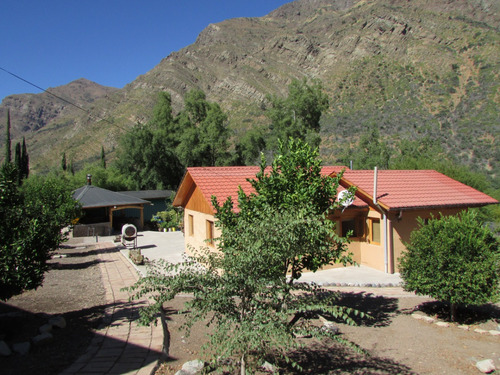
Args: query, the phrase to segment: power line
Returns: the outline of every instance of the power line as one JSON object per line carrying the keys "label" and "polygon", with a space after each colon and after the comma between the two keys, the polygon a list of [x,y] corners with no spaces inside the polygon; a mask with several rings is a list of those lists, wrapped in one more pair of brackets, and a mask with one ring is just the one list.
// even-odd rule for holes
{"label": "power line", "polygon": [[101,118],[92,114],[91,111],[84,108],[73,102],[51,92],[45,89],[14,73],[13,73],[2,67],[0,67],[0,71],[1,70],[14,77],[42,91],[70,105],[84,112],[91,118],[98,121],[103,121],[124,131],[129,133],[129,130],[122,127],[104,118]]}

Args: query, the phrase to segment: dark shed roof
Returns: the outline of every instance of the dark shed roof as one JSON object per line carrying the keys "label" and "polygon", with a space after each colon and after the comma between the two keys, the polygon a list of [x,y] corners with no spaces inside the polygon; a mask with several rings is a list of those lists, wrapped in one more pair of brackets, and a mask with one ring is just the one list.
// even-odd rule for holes
{"label": "dark shed roof", "polygon": [[143,190],[139,191],[121,191],[118,193],[133,197],[143,199],[165,199],[171,196],[172,192],[172,190]]}
{"label": "dark shed roof", "polygon": [[73,198],[81,203],[83,208],[93,208],[115,206],[150,204],[150,202],[142,199],[104,189],[91,185],[86,185],[74,191]]}

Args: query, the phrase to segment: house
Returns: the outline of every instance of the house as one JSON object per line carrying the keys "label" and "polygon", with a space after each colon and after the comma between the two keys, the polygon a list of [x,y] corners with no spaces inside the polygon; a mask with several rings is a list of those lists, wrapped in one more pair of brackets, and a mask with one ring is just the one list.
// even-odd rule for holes
{"label": "house", "polygon": [[[88,184],[78,189],[73,192],[73,198],[81,204],[85,215],[81,219],[79,224],[74,227],[73,232],[73,237],[100,235],[111,235],[114,228],[120,230],[123,224],[130,223],[136,225],[138,229],[142,229],[144,225],[144,207],[151,204],[150,202],[142,199],[111,191],[91,185],[90,177],[88,177]],[[125,210],[133,209],[134,215],[125,215]]]}
{"label": "house", "polygon": [[[412,230],[416,228],[418,216],[425,219],[441,214],[452,215],[464,209],[498,203],[498,201],[472,188],[433,170],[351,170],[341,166],[325,166],[322,170],[323,175],[336,176],[340,171],[345,170],[340,182],[339,192],[352,186],[357,188],[355,198],[349,206],[331,213],[330,218],[336,222],[338,234],[344,235],[350,230],[352,234],[349,249],[356,262],[388,273],[398,272],[397,260],[404,250]],[[174,206],[182,206],[185,210],[184,222],[186,250],[214,245],[212,240],[220,235],[214,224],[214,208],[211,202],[211,195],[216,196],[220,205],[230,196],[236,204],[239,185],[247,195],[254,191],[247,179],[253,179],[260,167],[195,167],[187,169],[173,202]]]}
{"label": "house", "polygon": [[398,259],[406,248],[404,244],[409,242],[411,233],[417,226],[417,218],[428,219],[432,216],[456,214],[464,209],[498,203],[495,199],[436,171],[431,170],[346,170],[340,181],[340,186],[346,189],[352,186],[357,187],[356,196],[352,204],[344,210],[332,213],[331,219],[336,221],[338,233],[344,235],[349,230],[353,231],[349,248],[354,255],[354,259],[357,263],[390,273],[398,272]]}

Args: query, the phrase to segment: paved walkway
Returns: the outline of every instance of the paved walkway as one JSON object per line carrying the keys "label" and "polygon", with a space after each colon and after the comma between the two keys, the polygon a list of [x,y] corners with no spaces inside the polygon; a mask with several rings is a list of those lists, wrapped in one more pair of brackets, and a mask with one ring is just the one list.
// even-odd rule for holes
{"label": "paved walkway", "polygon": [[80,357],[74,364],[61,373],[61,375],[77,375],[125,374],[150,375],[156,366],[157,362],[161,355],[163,335],[161,325],[146,327],[138,325],[135,320],[138,316],[138,309],[147,303],[145,300],[129,302],[129,293],[120,289],[132,285],[138,278],[137,272],[112,243],[108,242],[100,242],[95,244],[97,249],[103,281],[106,293],[106,301],[105,316],[101,325],[85,354]]}

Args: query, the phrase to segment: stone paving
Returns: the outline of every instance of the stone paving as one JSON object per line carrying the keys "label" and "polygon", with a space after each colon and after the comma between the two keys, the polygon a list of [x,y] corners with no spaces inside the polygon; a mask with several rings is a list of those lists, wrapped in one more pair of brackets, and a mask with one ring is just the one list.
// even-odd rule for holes
{"label": "stone paving", "polygon": [[139,326],[135,320],[138,316],[138,309],[148,303],[144,300],[129,302],[129,293],[120,289],[132,285],[138,278],[137,272],[112,243],[106,242],[95,243],[97,249],[103,281],[106,292],[106,305],[104,319],[87,350],[75,363],[60,374],[63,375],[98,375],[105,374],[150,375],[155,368],[162,354],[163,333],[160,325],[147,327]]}

